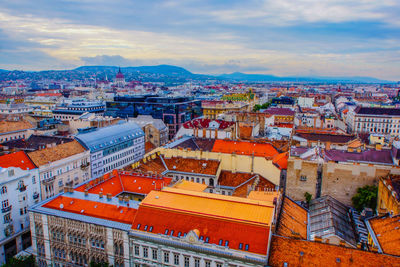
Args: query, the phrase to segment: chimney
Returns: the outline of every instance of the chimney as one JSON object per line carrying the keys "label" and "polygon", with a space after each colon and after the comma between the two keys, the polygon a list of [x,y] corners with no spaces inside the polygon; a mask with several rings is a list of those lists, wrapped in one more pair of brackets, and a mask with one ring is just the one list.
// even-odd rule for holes
{"label": "chimney", "polygon": [[88,196],[88,190],[86,188],[84,192],[85,196]]}
{"label": "chimney", "polygon": [[103,198],[103,192],[99,192],[99,198]]}
{"label": "chimney", "polygon": [[107,195],[107,199],[109,202],[112,198],[112,194],[111,193],[107,193],[106,197]]}

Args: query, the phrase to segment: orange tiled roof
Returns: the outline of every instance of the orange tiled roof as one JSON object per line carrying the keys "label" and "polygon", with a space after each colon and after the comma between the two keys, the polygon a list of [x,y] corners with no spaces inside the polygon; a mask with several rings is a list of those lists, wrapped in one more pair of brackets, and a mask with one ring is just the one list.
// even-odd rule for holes
{"label": "orange tiled roof", "polygon": [[265,143],[259,143],[247,141],[241,141],[221,140],[219,139],[215,141],[212,152],[217,152],[226,153],[230,154],[234,152],[239,155],[251,155],[254,153],[255,156],[271,158],[279,153],[271,144]]}
{"label": "orange tiled roof", "polygon": [[253,127],[252,126],[243,125],[239,126],[240,139],[241,138],[247,139],[251,138],[252,134]]}
{"label": "orange tiled roof", "polygon": [[37,166],[41,166],[50,163],[48,162],[53,162],[64,159],[77,154],[84,152],[86,149],[75,140],[70,142],[57,145],[53,147],[49,147],[44,149],[28,153],[28,155],[31,159]]}
{"label": "orange tiled roof", "polygon": [[191,158],[173,157],[171,158],[164,158],[164,161],[170,171],[175,171],[191,173],[195,173],[212,175],[216,175],[218,168],[220,164],[220,161],[214,160],[202,160]]}
{"label": "orange tiled roof", "polygon": [[394,255],[400,256],[400,215],[384,218],[380,217],[375,218],[368,220],[378,240],[379,244],[382,249],[384,253]]}
{"label": "orange tiled roof", "polygon": [[30,159],[26,154],[26,153],[22,151],[18,151],[20,152],[17,152],[0,156],[0,167],[2,168],[6,168],[13,167],[20,168],[24,170],[28,170],[36,168],[36,167]]}
{"label": "orange tiled roof", "polygon": [[160,156],[158,156],[154,159],[148,160],[147,159],[145,164],[142,160],[140,163],[139,167],[138,167],[134,170],[138,171],[145,172],[150,172],[160,174],[166,170],[166,169],[160,158]]}
{"label": "orange tiled roof", "polygon": [[277,227],[277,234],[283,236],[291,237],[296,236],[302,239],[307,239],[308,212],[288,197],[284,197],[281,209],[281,213],[279,223]]}
{"label": "orange tiled roof", "polygon": [[113,196],[115,196],[123,192],[127,192],[139,194],[143,195],[147,195],[150,191],[155,190],[161,190],[164,186],[168,186],[171,182],[173,178],[164,177],[150,176],[146,176],[135,173],[120,172],[114,171],[111,177],[107,178],[108,175],[104,176],[105,180],[96,184],[93,180],[86,183],[82,185],[75,189],[77,191],[84,192],[87,186],[91,187],[87,192],[93,194],[98,194],[101,192],[105,195],[109,193]]}
{"label": "orange tiled roof", "polygon": [[11,121],[1,120],[0,123],[0,134],[3,133],[18,131],[30,129],[35,128],[32,124],[27,121]]}
{"label": "orange tiled roof", "polygon": [[283,169],[287,169],[288,160],[289,154],[289,152],[286,152],[282,153],[275,155],[273,159],[273,163],[278,166],[281,170]]}
{"label": "orange tiled roof", "polygon": [[268,262],[269,266],[278,267],[284,266],[284,262],[289,266],[344,266],[357,266],[361,267],[370,266],[400,266],[400,258],[392,256],[364,251],[350,248],[303,240],[284,237],[273,235],[272,237],[270,254]]}
{"label": "orange tiled roof", "polygon": [[[87,216],[99,218],[129,224],[133,222],[134,217],[137,210],[136,209],[120,206],[93,201],[79,199],[62,196],[60,196],[43,205],[43,207],[54,209],[62,211],[85,215]],[[60,206],[62,203],[62,209]]]}

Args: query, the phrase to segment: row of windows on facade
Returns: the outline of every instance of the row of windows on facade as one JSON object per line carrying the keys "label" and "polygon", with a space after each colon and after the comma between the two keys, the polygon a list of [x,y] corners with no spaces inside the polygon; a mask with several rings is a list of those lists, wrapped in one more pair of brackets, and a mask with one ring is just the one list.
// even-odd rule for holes
{"label": "row of windows on facade", "polygon": [[[107,156],[107,155],[115,153],[119,151],[127,148],[137,144],[139,143],[143,143],[144,139],[142,136],[141,138],[137,138],[133,140],[126,141],[122,143],[119,143],[119,144],[112,147],[108,148],[103,151],[103,154],[95,155],[93,155],[93,159],[98,159],[102,157],[100,156]],[[134,148],[137,149],[144,148],[142,144],[136,147]],[[102,146],[101,144],[100,146]]]}
{"label": "row of windows on facade", "polygon": [[[75,161],[74,163],[73,161],[72,168],[70,168],[71,165],[69,165],[65,166],[65,171],[63,170],[64,168],[57,169],[56,171],[56,175],[60,175],[64,173],[64,172],[68,172],[78,168],[79,167],[81,167],[78,165],[78,161]],[[44,179],[48,179],[53,177],[53,172],[51,171],[44,173],[42,177]],[[81,161],[81,166],[87,164],[87,159],[85,159]]]}
{"label": "row of windows on facade", "polygon": [[[218,245],[221,246],[229,247],[229,241],[227,240],[220,239]],[[165,229],[164,235],[167,235],[174,236],[174,230]],[[152,232],[153,230],[153,226],[148,227],[148,225],[145,225],[143,229],[145,231]],[[205,237],[201,235],[199,238],[201,240],[205,242],[205,243],[209,243],[209,237]],[[178,232],[177,236],[179,239],[182,235],[182,233],[184,237],[188,234],[186,233]],[[249,244],[245,244],[244,249],[244,250],[248,251],[249,247]],[[240,243],[239,245],[239,249],[242,250],[243,250],[243,243]],[[140,230],[141,226],[141,224],[138,224],[137,226],[137,230]]]}
{"label": "row of windows on facade", "polygon": [[[19,180],[21,181],[18,181],[18,184],[16,190],[20,190],[26,188],[26,185],[25,185],[23,180]],[[0,190],[1,195],[7,194],[8,192],[7,186],[2,186]],[[36,184],[36,177],[34,176],[32,176],[32,183],[35,184]]]}
{"label": "row of windows on facade", "polygon": [[136,154],[127,158],[126,158],[123,160],[106,167],[103,170],[95,171],[93,173],[94,176],[99,175],[103,174],[101,173],[106,173],[110,171],[126,164],[134,160],[140,155],[142,154],[138,153],[136,156]]}
{"label": "row of windows on facade", "polygon": [[11,140],[15,140],[23,138],[25,138],[25,134],[21,135],[10,136],[9,138],[5,137],[7,138],[0,138],[0,142],[6,142],[10,140],[11,142]]}
{"label": "row of windows on facade", "polygon": [[[179,266],[180,264],[180,254],[175,253],[171,253],[167,251],[163,251],[163,262],[168,264],[169,262],[170,264],[170,254],[173,254],[173,264]],[[142,254],[143,258],[149,258],[149,248],[144,246],[142,248]],[[155,247],[151,249],[152,253],[152,260],[158,261],[158,251]],[[190,256],[185,256],[184,254],[183,259],[184,263],[183,261],[185,267],[187,267],[191,266],[190,263]],[[140,246],[135,244],[134,248],[134,252],[135,256],[140,256]],[[200,258],[194,258],[194,266],[196,267],[200,267]],[[212,261],[210,260],[205,259],[205,265],[206,267],[210,267]],[[216,266],[218,267],[222,267],[223,263],[216,262]]]}
{"label": "row of windows on facade", "polygon": [[[139,147],[135,147],[137,148],[134,148],[119,154],[109,158],[105,160],[102,161],[103,165],[107,164],[111,162],[127,156],[135,152],[135,150],[139,149]],[[93,168],[101,167],[101,162],[97,163],[99,164],[95,163],[93,164]],[[135,157],[140,155],[142,153],[140,152],[134,154]]]}

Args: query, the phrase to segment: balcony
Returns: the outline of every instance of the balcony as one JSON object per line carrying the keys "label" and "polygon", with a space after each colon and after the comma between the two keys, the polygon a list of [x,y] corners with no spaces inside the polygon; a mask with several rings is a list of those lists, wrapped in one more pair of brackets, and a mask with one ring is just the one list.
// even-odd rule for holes
{"label": "balcony", "polygon": [[26,191],[26,187],[28,186],[25,185],[23,185],[17,188],[17,191],[18,189],[21,193],[22,192]]}
{"label": "balcony", "polygon": [[86,164],[81,164],[81,166],[80,166],[82,170],[84,170],[88,168],[90,164],[88,161]]}
{"label": "balcony", "polygon": [[44,184],[48,184],[53,182],[55,180],[56,176],[52,176],[52,177],[45,179],[43,181]]}
{"label": "balcony", "polygon": [[12,207],[12,205],[5,207],[1,209],[3,214],[4,213],[11,211]]}

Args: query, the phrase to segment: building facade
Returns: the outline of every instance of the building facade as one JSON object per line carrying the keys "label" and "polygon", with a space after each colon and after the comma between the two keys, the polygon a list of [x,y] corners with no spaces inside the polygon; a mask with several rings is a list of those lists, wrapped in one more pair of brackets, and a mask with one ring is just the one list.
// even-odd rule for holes
{"label": "building facade", "polygon": [[94,129],[89,129],[89,131],[80,133],[75,137],[84,147],[90,151],[91,177],[96,178],[115,169],[124,167],[138,161],[144,156],[145,150],[145,140],[143,131],[135,122],[127,122],[106,127]]}
{"label": "building facade", "polygon": [[384,134],[394,136],[398,136],[400,133],[400,109],[396,108],[367,107],[362,107],[360,106],[353,110],[349,110],[347,117],[348,126],[351,131],[355,133],[371,133]]}
{"label": "building facade", "polygon": [[30,228],[29,223],[30,223],[27,208],[40,201],[40,190],[39,171],[33,163],[24,152],[21,151],[0,156],[0,192],[2,217],[0,227],[0,264],[4,264],[9,259],[22,250],[26,249],[31,245]]}
{"label": "building facade", "polygon": [[169,135],[169,139],[172,139],[183,123],[194,118],[201,116],[201,100],[196,100],[192,97],[161,97],[153,95],[145,95],[143,96],[115,96],[113,101],[106,103],[106,115],[123,118],[132,117],[136,117],[139,115],[150,115],[155,119],[161,119],[168,128]]}
{"label": "building facade", "polygon": [[73,186],[90,179],[90,152],[84,148],[81,144],[74,140],[74,141],[53,146],[31,152],[28,155],[39,169],[40,182],[41,198],[46,199],[64,191],[65,186]]}
{"label": "building facade", "polygon": [[52,112],[54,118],[62,120],[66,120],[77,119],[83,114],[87,112],[90,113],[103,114],[105,110],[105,106],[103,102],[98,102],[88,101],[84,99],[78,99],[66,102],[65,102],[55,108]]}

